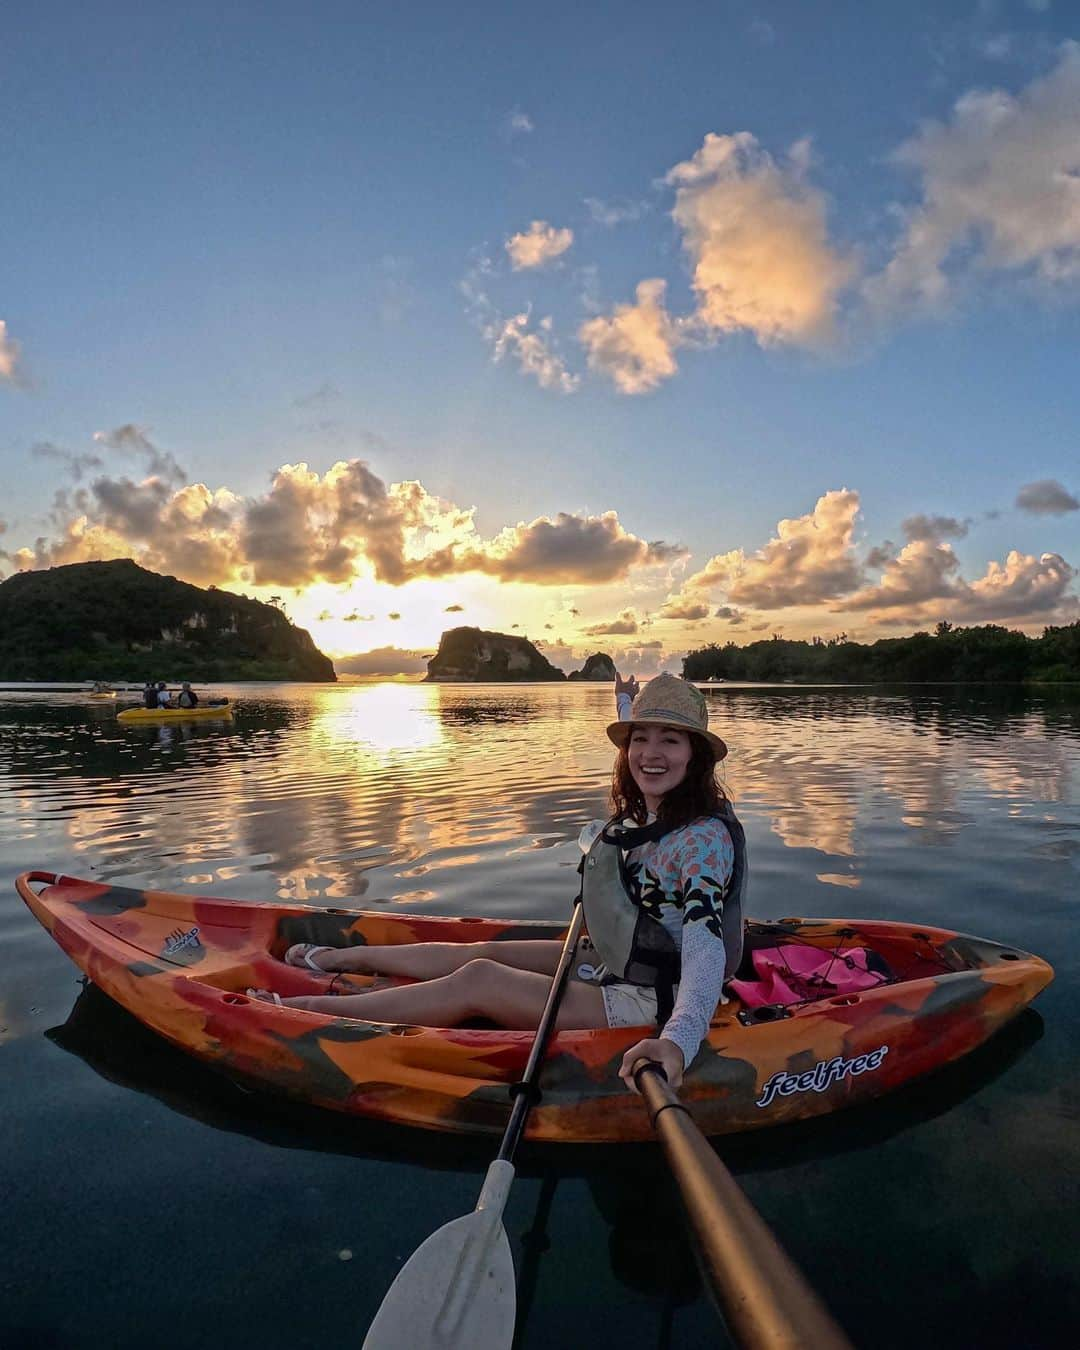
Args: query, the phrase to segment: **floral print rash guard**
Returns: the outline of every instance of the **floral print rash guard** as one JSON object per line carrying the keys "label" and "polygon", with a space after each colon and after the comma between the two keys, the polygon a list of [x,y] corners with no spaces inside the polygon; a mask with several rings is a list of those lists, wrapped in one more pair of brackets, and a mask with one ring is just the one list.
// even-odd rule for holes
{"label": "floral print rash guard", "polygon": [[661,1035],[679,1046],[688,1067],[696,1054],[722,995],[726,956],[721,927],[724,899],[734,871],[734,848],[728,830],[722,821],[705,817],[654,842],[646,843],[631,851],[627,857],[628,873],[643,909],[661,922],[681,952],[681,971],[673,1011]]}
{"label": "floral print rash guard", "polygon": [[[672,1014],[662,1031],[662,1036],[680,1046],[687,1067],[696,1054],[721,997],[727,956],[721,926],[724,900],[734,872],[734,845],[723,821],[705,817],[662,838],[631,850],[627,856],[627,874],[642,907],[662,924],[680,950],[681,970]],[[595,820],[581,832],[580,847],[586,853],[605,823]]]}

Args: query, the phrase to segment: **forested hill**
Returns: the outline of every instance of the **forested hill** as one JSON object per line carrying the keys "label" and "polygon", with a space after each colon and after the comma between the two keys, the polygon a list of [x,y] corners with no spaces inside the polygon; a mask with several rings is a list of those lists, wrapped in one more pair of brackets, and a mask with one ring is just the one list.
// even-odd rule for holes
{"label": "forested hill", "polygon": [[331,660],[318,650],[307,632],[296,627],[274,606],[214,588],[205,589],[143,569],[130,560],[82,563],[14,574],[0,585],[0,680],[87,680],[141,681],[146,679],[335,681],[336,677]]}
{"label": "forested hill", "polygon": [[791,641],[777,637],[745,645],[711,645],[688,653],[683,662],[683,677],[692,680],[726,679],[760,681],[855,682],[921,681],[1080,682],[1080,623],[1045,629],[1041,637],[1031,638],[1020,632],[993,625],[963,628],[940,622],[934,633],[920,632],[910,636],[862,644],[840,638]]}

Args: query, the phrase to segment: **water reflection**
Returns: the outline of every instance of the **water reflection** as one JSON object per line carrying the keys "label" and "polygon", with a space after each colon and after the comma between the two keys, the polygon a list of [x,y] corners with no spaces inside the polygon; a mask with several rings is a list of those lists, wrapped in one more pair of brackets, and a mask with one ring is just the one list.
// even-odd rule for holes
{"label": "water reflection", "polygon": [[[124,728],[95,708],[48,697],[0,703],[0,769],[7,783],[0,819],[37,858],[143,884],[212,887],[223,893],[319,903],[352,899],[544,917],[567,903],[579,824],[604,810],[612,753],[602,731],[611,714],[609,687],[395,685],[241,691],[235,724]],[[1011,692],[1007,697],[836,690],[725,689],[708,691],[714,718],[733,748],[725,767],[728,786],[751,824],[758,822],[791,853],[816,858],[811,875],[824,887],[859,887],[870,840],[898,830],[932,850],[951,849],[1000,809],[1044,829],[1030,847],[1049,857],[1073,858],[1077,848],[1075,792],[1080,722],[1069,704]]]}
{"label": "water reflection", "polygon": [[[754,912],[892,917],[980,932],[1050,956],[1059,972],[1034,1013],[959,1064],[861,1111],[722,1143],[757,1205],[860,1343],[898,1350],[936,1325],[951,1342],[1005,1350],[1037,1310],[1038,1343],[1071,1345],[1075,1335],[1076,1212],[1060,1182],[1080,1169],[1076,1059],[1080,949],[1071,933],[1080,864],[1080,706],[1058,691],[723,689],[707,692],[731,751],[726,774],[747,827],[755,870]],[[30,865],[139,884],[240,896],[544,918],[563,914],[576,886],[578,827],[603,809],[613,753],[602,732],[611,715],[609,686],[397,687],[226,689],[239,705],[233,725],[123,728],[103,710],[60,695],[0,700],[0,854],[9,875]],[[389,1129],[249,1097],[161,1042],[88,990],[71,1009],[72,969],[8,889],[0,914],[5,963],[0,1022],[11,1089],[5,1125],[20,1253],[34,1268],[11,1275],[17,1317],[62,1320],[71,1306],[94,1327],[117,1325],[99,1269],[129,1268],[158,1301],[156,1268],[192,1273],[178,1295],[193,1307],[238,1308],[235,1340],[280,1342],[284,1316],[297,1313],[296,1344],[311,1331],[309,1307],[350,1305],[352,1324],[363,1325],[400,1258],[440,1223],[471,1207],[490,1146]],[[522,1346],[565,1344],[565,1330],[642,1340],[643,1326],[678,1345],[709,1344],[716,1330],[663,1207],[674,1194],[653,1151],[525,1151],[508,1229],[522,1245],[523,1293],[537,1289]],[[306,1271],[305,1302],[254,1285],[268,1328],[254,1332],[249,1306],[237,1304],[231,1267],[238,1202],[249,1234],[273,1233],[273,1259]],[[76,1151],[87,1218],[56,1229],[56,1158],[76,1140],[100,1140]],[[346,1290],[331,1277],[341,1247],[355,1247],[364,1277]],[[94,1195],[105,1195],[120,1222],[103,1231],[90,1214]],[[227,1189],[207,1184],[206,1157],[226,1158]],[[340,1205],[342,1196],[393,1195],[391,1206]],[[42,1268],[73,1296],[51,1303]],[[558,1172],[558,1194],[546,1200],[539,1181]],[[107,1237],[137,1231],[139,1250]],[[924,1264],[951,1276],[926,1283]],[[1053,1341],[1055,1316],[1070,1333]]]}

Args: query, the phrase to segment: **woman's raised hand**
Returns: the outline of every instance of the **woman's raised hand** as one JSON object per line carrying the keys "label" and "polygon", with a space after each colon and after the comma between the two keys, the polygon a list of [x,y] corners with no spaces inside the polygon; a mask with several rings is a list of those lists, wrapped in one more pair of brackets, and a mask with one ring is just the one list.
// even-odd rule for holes
{"label": "woman's raised hand", "polygon": [[615,692],[616,696],[625,693],[632,699],[636,697],[639,691],[639,685],[636,677],[632,674],[628,676],[625,680],[621,677],[618,671],[616,671],[615,680]]}
{"label": "woman's raised hand", "polygon": [[623,1057],[619,1074],[630,1090],[639,1093],[633,1078],[633,1068],[643,1059],[659,1064],[664,1069],[669,1085],[675,1092],[681,1084],[685,1068],[682,1050],[674,1042],[661,1037],[642,1040],[630,1048]]}

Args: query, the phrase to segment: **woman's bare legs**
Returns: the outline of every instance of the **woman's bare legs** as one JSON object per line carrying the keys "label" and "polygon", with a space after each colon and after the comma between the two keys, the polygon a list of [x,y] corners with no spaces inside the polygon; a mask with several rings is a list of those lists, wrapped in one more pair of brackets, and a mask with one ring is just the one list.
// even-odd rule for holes
{"label": "woman's bare legs", "polygon": [[563,946],[558,940],[509,940],[496,942],[462,943],[425,942],[379,946],[354,946],[321,950],[316,959],[320,968],[327,972],[348,972],[406,977],[421,980],[431,980],[448,975],[473,961],[484,959],[515,969],[553,975]]}
{"label": "woman's bare legs", "polygon": [[[357,994],[334,996],[303,996],[282,998],[283,1005],[336,1016],[356,1017],[366,1021],[454,1027],[471,1018],[484,1017],[511,1031],[533,1029],[539,1021],[552,982],[547,974],[512,968],[491,959],[474,959],[449,974],[415,984]],[[570,980],[565,990],[556,1023],[559,1029],[606,1027],[602,994],[599,987]]]}

